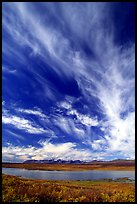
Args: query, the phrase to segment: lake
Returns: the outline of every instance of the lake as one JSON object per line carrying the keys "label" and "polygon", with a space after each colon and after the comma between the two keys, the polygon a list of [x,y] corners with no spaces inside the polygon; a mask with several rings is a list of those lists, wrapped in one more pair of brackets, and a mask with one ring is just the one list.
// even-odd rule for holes
{"label": "lake", "polygon": [[134,181],[135,179],[135,171],[123,171],[101,170],[97,170],[79,171],[49,171],[35,170],[31,170],[15,168],[2,168],[2,173],[11,175],[20,176],[24,178],[33,179],[37,179],[44,180],[42,179],[53,180],[95,180],[106,179],[111,179],[116,180],[114,179],[122,178],[126,177]]}

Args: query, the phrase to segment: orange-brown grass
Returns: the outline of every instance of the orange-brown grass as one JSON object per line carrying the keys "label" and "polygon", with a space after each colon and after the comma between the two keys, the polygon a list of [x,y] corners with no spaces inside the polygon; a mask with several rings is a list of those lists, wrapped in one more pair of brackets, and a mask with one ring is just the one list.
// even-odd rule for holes
{"label": "orange-brown grass", "polygon": [[124,162],[111,162],[106,163],[102,162],[89,164],[38,164],[34,163],[32,164],[14,163],[4,163],[3,162],[2,167],[13,168],[23,168],[27,169],[44,170],[60,170],[67,171],[90,170],[124,170],[135,170],[135,162],[133,161],[126,161]]}
{"label": "orange-brown grass", "polygon": [[25,179],[14,176],[2,175],[2,201],[5,202],[64,202],[119,202],[135,202],[135,187],[133,183],[120,183],[116,182],[88,181],[59,181],[41,180],[37,180]]}

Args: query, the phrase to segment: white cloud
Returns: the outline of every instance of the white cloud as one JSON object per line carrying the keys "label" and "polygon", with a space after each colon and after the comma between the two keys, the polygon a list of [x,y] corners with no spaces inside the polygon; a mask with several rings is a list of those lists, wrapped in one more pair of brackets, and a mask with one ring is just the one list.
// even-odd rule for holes
{"label": "white cloud", "polygon": [[99,153],[101,154],[95,153],[90,153],[92,152],[86,149],[78,149],[76,144],[71,142],[61,143],[54,144],[50,142],[46,141],[40,141],[39,144],[41,144],[41,147],[39,148],[34,147],[30,146],[30,145],[26,147],[22,146],[23,147],[17,146],[13,146],[12,144],[8,144],[8,146],[2,148],[2,152],[3,162],[6,158],[6,161],[10,160],[13,161],[16,157],[16,161],[23,161],[27,159],[41,159],[39,160],[46,159],[53,159],[72,160],[77,160],[77,159],[85,161],[89,161],[95,159],[103,158],[106,155],[103,153]]}
{"label": "white cloud", "polygon": [[[95,141],[91,142],[91,145],[93,149],[94,150],[99,150],[97,151],[104,149],[105,142],[106,143],[104,139],[99,139],[101,140],[93,140]],[[103,147],[101,146],[102,144],[103,146]]]}
{"label": "white cloud", "polygon": [[[77,73],[77,81],[80,88],[85,97],[90,101],[93,97],[97,100],[100,100],[98,105],[100,110],[105,116],[103,120],[97,122],[104,134],[106,136],[101,139],[105,141],[103,142],[108,145],[109,153],[102,144],[102,146],[93,141],[92,147],[99,150],[105,150],[108,154],[115,154],[120,151],[119,155],[133,158],[135,157],[135,149],[134,145],[135,135],[135,120],[133,112],[135,108],[135,92],[134,88],[135,84],[134,75],[135,58],[134,53],[134,44],[128,47],[119,48],[112,43],[109,46],[110,49],[104,53],[102,50],[101,55],[98,55],[98,61],[102,62],[99,64],[93,61],[92,65],[96,64],[96,70],[93,70],[94,66],[90,66],[90,61],[86,61],[82,60],[82,64],[85,64],[86,67],[88,67],[87,70],[83,68],[85,66],[81,66],[80,77]],[[70,113],[75,115],[85,123],[85,125],[91,124],[92,126],[92,121],[84,117],[79,117],[76,111],[71,110]],[[125,114],[124,118],[122,118],[122,114]],[[100,51],[103,48],[99,47]]]}
{"label": "white cloud", "polygon": [[61,101],[63,102],[59,103],[59,107],[67,109],[70,109],[71,108],[71,104],[65,101]]}
{"label": "white cloud", "polygon": [[[66,61],[68,57],[70,59],[71,52],[70,43],[68,39],[64,37],[62,33],[57,30],[53,29],[52,28],[46,21],[42,25],[43,19],[37,13],[34,15],[32,6],[31,4],[29,8],[26,3],[22,2],[19,4],[15,3],[14,2],[12,7],[10,7],[10,4],[7,4],[7,7],[9,7],[11,14],[10,22],[11,21],[12,22],[12,26],[11,27],[8,20],[8,15],[5,11],[6,9],[4,10],[3,15],[3,26],[17,43],[21,46],[26,46],[26,45],[32,49],[32,54],[36,54],[40,56],[44,61],[48,62],[50,57],[50,63],[54,62],[58,65],[62,64],[64,66],[68,67],[68,63]],[[67,73],[63,68],[62,70],[62,66],[58,66],[59,69],[55,69],[53,65],[52,68],[61,76],[63,72],[66,76],[71,73],[68,68]],[[60,43],[61,45],[61,49],[58,49],[59,45]],[[63,59],[65,52],[67,56]],[[19,19],[16,23],[15,19],[17,18]],[[33,72],[37,72],[34,69]],[[4,46],[3,50],[3,52],[5,48]],[[21,34],[24,33],[24,35]],[[54,61],[53,59],[54,56]]]}
{"label": "white cloud", "polygon": [[111,137],[108,139],[109,145],[110,152],[111,151],[120,151],[129,156],[130,158],[130,154],[135,156],[135,113],[133,112],[134,113],[129,113],[127,117],[124,119],[118,119],[111,122],[111,126],[113,124],[112,128],[110,129],[110,133]]}
{"label": "white cloud", "polygon": [[74,109],[72,109],[68,111],[68,115],[74,115],[77,117],[77,121],[78,119],[83,125],[90,126],[98,126],[99,123],[97,119],[96,118],[92,118],[86,115],[85,115],[78,113],[78,111]]}
{"label": "white cloud", "polygon": [[19,108],[16,110],[22,113],[30,114],[42,117],[43,119],[48,117],[40,111],[42,110],[38,110],[24,109]]}
{"label": "white cloud", "polygon": [[81,127],[72,119],[68,117],[59,116],[57,117],[53,120],[55,125],[57,125],[60,129],[64,131],[68,134],[72,135],[74,138],[78,138],[83,139],[81,138],[85,136],[85,132],[83,128],[82,130],[82,127]]}
{"label": "white cloud", "polygon": [[43,128],[39,127],[35,124],[34,124],[30,121],[26,119],[16,116],[12,115],[8,115],[8,116],[3,115],[2,117],[2,121],[4,124],[8,124],[12,125],[16,128],[23,130],[26,132],[30,133],[31,134],[41,134],[46,132]]}
{"label": "white cloud", "polygon": [[5,104],[5,101],[2,101],[2,106],[6,105]]}
{"label": "white cloud", "polygon": [[55,125],[56,125],[61,129],[67,133],[69,133],[67,134],[71,133],[70,125],[69,124],[69,120],[67,118],[60,116],[61,117],[56,117],[54,120]]}
{"label": "white cloud", "polygon": [[87,137],[86,133],[87,135],[87,133],[84,128],[80,125],[74,120],[72,119],[68,119],[71,129],[72,133],[70,134],[73,135],[73,136],[82,140],[86,137],[85,136]]}

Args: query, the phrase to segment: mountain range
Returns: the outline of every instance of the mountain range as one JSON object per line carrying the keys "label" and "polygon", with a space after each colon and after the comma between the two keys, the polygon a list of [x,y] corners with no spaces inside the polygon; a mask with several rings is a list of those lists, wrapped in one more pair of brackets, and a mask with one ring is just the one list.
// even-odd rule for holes
{"label": "mountain range", "polygon": [[47,164],[45,163],[50,164],[85,164],[100,163],[110,163],[115,162],[113,163],[117,162],[115,163],[119,162],[123,162],[126,163],[124,162],[128,163],[132,161],[133,162],[132,160],[128,160],[120,159],[109,161],[101,161],[95,160],[89,161],[73,160],[63,160],[59,159],[57,160],[52,159],[48,160],[27,160],[22,163],[28,164],[39,163]]}

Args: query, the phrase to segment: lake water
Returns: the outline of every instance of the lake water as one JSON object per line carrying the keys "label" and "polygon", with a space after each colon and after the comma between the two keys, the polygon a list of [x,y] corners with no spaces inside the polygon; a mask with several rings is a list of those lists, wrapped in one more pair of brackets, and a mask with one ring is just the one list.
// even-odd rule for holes
{"label": "lake water", "polygon": [[59,180],[94,180],[107,179],[105,178],[112,179],[122,178],[126,177],[134,181],[135,179],[135,171],[116,171],[98,170],[80,171],[49,171],[35,170],[31,170],[15,168],[2,168],[2,173],[11,175],[20,176],[24,178],[37,179]]}

